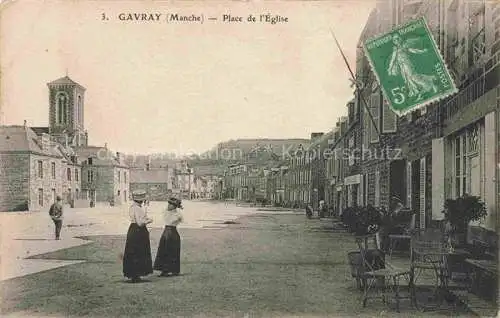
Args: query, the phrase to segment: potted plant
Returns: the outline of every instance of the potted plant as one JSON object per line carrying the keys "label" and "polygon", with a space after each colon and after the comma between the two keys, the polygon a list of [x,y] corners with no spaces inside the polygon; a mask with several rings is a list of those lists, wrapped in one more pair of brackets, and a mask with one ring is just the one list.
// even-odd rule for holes
{"label": "potted plant", "polygon": [[445,220],[449,223],[450,227],[449,231],[453,241],[458,245],[464,245],[466,242],[466,235],[469,223],[472,221],[478,221],[484,219],[487,214],[485,203],[477,196],[471,196],[467,194],[456,199],[449,199],[445,201],[444,209],[442,212],[445,216]]}
{"label": "potted plant", "polygon": [[362,235],[373,234],[379,231],[380,227],[382,224],[382,214],[380,210],[370,205],[365,207],[361,207],[358,211],[357,216],[357,222],[355,230],[356,235]]}

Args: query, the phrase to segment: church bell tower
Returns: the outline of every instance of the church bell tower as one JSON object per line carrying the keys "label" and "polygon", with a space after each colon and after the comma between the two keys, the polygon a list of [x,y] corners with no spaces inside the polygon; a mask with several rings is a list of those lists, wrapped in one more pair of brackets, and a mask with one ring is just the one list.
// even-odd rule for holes
{"label": "church bell tower", "polygon": [[87,135],[84,128],[84,100],[85,88],[76,82],[66,76],[47,84],[49,89],[49,132],[55,140],[64,145],[73,146],[85,146],[88,144]]}

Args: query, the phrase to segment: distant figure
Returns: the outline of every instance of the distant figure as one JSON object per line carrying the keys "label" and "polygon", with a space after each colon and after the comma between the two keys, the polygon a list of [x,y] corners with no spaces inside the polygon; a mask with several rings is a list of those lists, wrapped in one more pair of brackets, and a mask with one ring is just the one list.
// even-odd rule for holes
{"label": "distant figure", "polygon": [[132,195],[133,202],[129,210],[130,224],[127,235],[123,261],[123,272],[124,276],[130,279],[134,283],[141,281],[141,276],[145,276],[153,273],[149,231],[146,226],[147,224],[152,223],[152,219],[147,216],[147,212],[144,203],[146,199],[146,195],[145,191],[137,190]]}
{"label": "distant figure", "polygon": [[180,274],[180,262],[181,240],[176,226],[184,220],[178,209],[183,209],[181,200],[173,197],[168,200],[168,205],[164,212],[164,217],[165,227],[160,240],[156,258],[154,264],[154,269],[160,271],[161,271],[160,277],[166,277],[170,274],[175,276]]}
{"label": "distant figure", "polygon": [[313,209],[311,205],[309,203],[306,207],[306,216],[308,219],[312,218],[313,214]]}
{"label": "distant figure", "polygon": [[324,200],[320,200],[319,203],[318,213],[320,218],[323,218],[325,214],[325,204]]}
{"label": "distant figure", "polygon": [[62,226],[63,214],[63,209],[61,196],[58,195],[56,198],[56,202],[52,204],[49,210],[49,214],[53,221],[55,226],[55,238],[56,240],[60,240],[60,234]]}

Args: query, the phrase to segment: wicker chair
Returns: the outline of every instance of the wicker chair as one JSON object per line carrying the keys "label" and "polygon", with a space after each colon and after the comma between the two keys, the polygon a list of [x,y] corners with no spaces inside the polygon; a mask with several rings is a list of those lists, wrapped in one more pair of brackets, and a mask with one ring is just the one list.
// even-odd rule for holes
{"label": "wicker chair", "polygon": [[[373,298],[381,298],[382,301],[387,304],[387,298],[389,294],[393,295],[396,302],[396,309],[399,313],[399,305],[400,299],[409,298],[411,297],[401,297],[399,290],[399,282],[401,277],[403,277],[410,281],[410,271],[407,269],[401,269],[394,266],[389,263],[385,262],[385,254],[377,248],[379,255],[368,248],[367,241],[371,238],[363,237],[359,237],[355,240],[359,248],[363,264],[364,271],[359,274],[363,283],[364,290],[363,299],[363,307],[366,307],[367,300]],[[370,295],[373,290],[376,295]],[[376,240],[374,234],[373,236],[374,240]]]}

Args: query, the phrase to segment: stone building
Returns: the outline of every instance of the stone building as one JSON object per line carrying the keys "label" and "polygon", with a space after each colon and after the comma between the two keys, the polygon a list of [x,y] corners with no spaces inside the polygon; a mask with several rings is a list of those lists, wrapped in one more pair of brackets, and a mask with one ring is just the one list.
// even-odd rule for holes
{"label": "stone building", "polygon": [[39,136],[30,128],[26,126],[0,126],[0,211],[37,211],[49,208],[54,201],[56,195],[61,195],[63,188],[62,173],[65,167],[64,157],[57,146],[50,141],[50,137],[46,134]]}
{"label": "stone building", "polygon": [[147,170],[143,169],[130,169],[130,190],[131,192],[139,189],[147,192],[148,199],[152,201],[166,201],[173,193],[174,184],[176,183],[173,167],[166,167],[168,168],[156,169],[151,169]]}
{"label": "stone building", "polygon": [[310,167],[311,159],[307,154],[308,144],[304,145],[300,144],[290,151],[285,158],[287,161],[288,171],[286,175],[285,200],[289,205],[297,207],[305,207],[310,202],[311,196],[311,169]]}
{"label": "stone building", "polygon": [[249,168],[247,164],[234,164],[229,166],[225,174],[225,184],[226,188],[227,198],[236,200],[241,201],[248,200],[249,197],[248,192],[248,176]]}
{"label": "stone building", "polygon": [[[498,136],[500,79],[499,60],[499,10],[497,2],[442,1],[394,1],[380,2],[370,15],[360,38],[357,55],[356,76],[362,87],[356,91],[355,103],[348,110],[347,130],[342,131],[343,147],[349,149],[347,164],[343,170],[347,199],[344,206],[363,205],[368,204],[390,208],[396,196],[417,214],[417,226],[423,228],[442,218],[444,200],[468,194],[480,196],[488,206],[488,217],[480,226],[485,229],[496,228],[499,195],[498,182],[499,141]],[[362,41],[389,30],[393,27],[418,16],[425,17],[441,52],[452,72],[459,90],[458,94],[398,118],[387,106],[361,47]],[[353,156],[352,148],[356,150],[362,156]]]}
{"label": "stone building", "polygon": [[95,203],[99,202],[110,203],[117,205],[128,202],[130,196],[130,171],[128,167],[124,162],[123,158],[119,152],[114,153],[107,148],[107,146],[102,147],[96,146],[88,146],[86,147],[79,147],[75,149],[78,157],[82,164],[81,192],[81,197]]}
{"label": "stone building", "polygon": [[[438,209],[446,198],[455,198],[467,194],[479,196],[486,202],[488,215],[481,225],[488,230],[496,230],[499,203],[498,178],[499,146],[498,131],[500,87],[500,4],[496,2],[470,2],[462,1],[451,3],[445,1],[441,4],[445,12],[445,20],[447,21],[446,36],[443,40],[444,46],[449,49],[443,53],[455,76],[456,82],[460,89],[459,93],[444,101],[440,105],[442,125],[442,130],[437,138],[433,140],[432,154],[436,161],[433,167],[433,182],[442,186],[433,189],[436,199],[434,203],[432,216],[437,219],[442,217]],[[468,17],[468,26],[461,17]],[[493,173],[496,169],[498,174]]]}
{"label": "stone building", "polygon": [[49,133],[55,141],[61,144],[67,144],[69,139],[71,145],[76,146],[84,146],[88,144],[88,135],[84,127],[84,102],[85,88],[66,76],[47,84],[49,91]]}
{"label": "stone building", "polygon": [[325,200],[329,207],[333,207],[334,214],[341,215],[342,213],[342,209],[344,206],[344,189],[343,185],[344,177],[344,172],[343,145],[343,135],[347,126],[347,117],[343,116],[337,120],[337,122],[333,131],[333,135],[330,148],[333,153],[329,158],[325,158],[326,171],[325,182]]}
{"label": "stone building", "polygon": [[327,160],[334,156],[334,152],[329,149],[333,138],[333,131],[330,131],[325,134],[321,133],[317,133],[312,135],[311,143],[308,148],[308,152],[311,160],[310,168],[311,182],[310,186],[311,188],[311,196],[310,201],[314,210],[319,210],[319,201],[324,201],[328,204],[326,200],[326,185],[325,185],[327,173]]}

